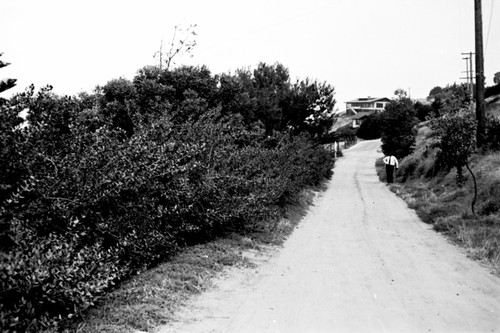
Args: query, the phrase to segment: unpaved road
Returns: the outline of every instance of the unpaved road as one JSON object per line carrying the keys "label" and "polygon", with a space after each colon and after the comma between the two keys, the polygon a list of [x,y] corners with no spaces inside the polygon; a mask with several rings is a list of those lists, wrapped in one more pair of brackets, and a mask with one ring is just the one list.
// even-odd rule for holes
{"label": "unpaved road", "polygon": [[364,141],[344,152],[346,156],[338,161],[328,188],[315,202],[314,206],[282,248],[271,255],[255,269],[231,271],[217,282],[217,287],[195,299],[179,314],[178,321],[160,329],[160,333],[177,332],[463,332],[500,332],[500,279],[493,275],[484,267],[468,258],[461,250],[451,244],[425,224],[376,177],[374,166],[380,141]]}

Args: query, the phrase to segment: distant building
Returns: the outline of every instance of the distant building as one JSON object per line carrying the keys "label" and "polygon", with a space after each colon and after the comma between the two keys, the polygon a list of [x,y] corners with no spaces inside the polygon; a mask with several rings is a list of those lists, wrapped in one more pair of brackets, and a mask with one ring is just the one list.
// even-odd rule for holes
{"label": "distant building", "polygon": [[380,112],[386,109],[386,105],[392,100],[385,97],[379,98],[367,97],[365,98],[360,98],[346,102],[346,116],[350,118],[351,122],[350,125],[352,128],[356,128],[360,126],[362,122],[366,117],[375,112]]}
{"label": "distant building", "polygon": [[361,111],[362,112],[376,112],[385,110],[386,105],[392,100],[385,97],[379,98],[367,97],[365,98],[360,98],[346,102],[346,112],[348,113],[354,111],[354,115],[355,114]]}

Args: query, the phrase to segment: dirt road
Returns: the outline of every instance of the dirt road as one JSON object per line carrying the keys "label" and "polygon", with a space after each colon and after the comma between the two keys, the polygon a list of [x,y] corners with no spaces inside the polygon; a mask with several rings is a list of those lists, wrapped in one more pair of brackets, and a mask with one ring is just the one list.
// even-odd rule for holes
{"label": "dirt road", "polygon": [[160,329],[160,333],[175,332],[500,332],[500,280],[479,264],[467,258],[465,254],[419,220],[416,215],[377,178],[374,168],[379,141],[364,141],[344,152],[346,156],[338,161],[327,191],[317,198],[314,206],[281,250],[272,255],[256,269],[243,271],[235,269],[218,281],[217,288],[202,295],[184,309],[176,323]]}

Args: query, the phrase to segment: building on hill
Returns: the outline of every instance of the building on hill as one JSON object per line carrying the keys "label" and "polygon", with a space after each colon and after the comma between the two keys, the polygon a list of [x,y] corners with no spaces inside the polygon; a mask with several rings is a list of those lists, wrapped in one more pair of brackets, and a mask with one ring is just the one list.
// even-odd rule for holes
{"label": "building on hill", "polygon": [[365,98],[359,98],[346,102],[346,112],[349,116],[350,112],[353,115],[359,112],[379,112],[385,110],[386,105],[392,100],[385,97],[379,98],[367,97]]}
{"label": "building on hill", "polygon": [[364,119],[374,112],[381,112],[386,109],[386,105],[392,100],[385,97],[378,98],[370,97],[365,98],[359,98],[346,102],[346,111],[345,115],[350,119],[350,127],[355,128],[359,127]]}
{"label": "building on hill", "polygon": [[357,129],[361,124],[363,120],[371,114],[377,112],[381,112],[385,109],[387,104],[393,100],[384,97],[380,98],[366,97],[368,98],[359,98],[346,102],[346,112],[338,113],[336,121],[330,130],[330,133],[336,133],[338,140],[336,143],[337,147],[346,148],[356,142],[356,133]]}

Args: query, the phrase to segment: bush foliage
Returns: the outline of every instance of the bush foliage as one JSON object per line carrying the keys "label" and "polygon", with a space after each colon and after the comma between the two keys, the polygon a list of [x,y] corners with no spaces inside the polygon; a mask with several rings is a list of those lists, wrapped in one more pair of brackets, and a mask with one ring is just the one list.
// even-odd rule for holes
{"label": "bush foliage", "polygon": [[[134,80],[116,79],[90,94],[68,97],[55,95],[48,86],[35,93],[34,86],[1,105],[0,162],[0,321],[3,332],[35,332],[60,329],[64,323],[92,305],[115,284],[164,260],[184,246],[201,242],[231,232],[251,233],[273,230],[286,205],[294,202],[297,194],[307,186],[314,186],[330,175],[334,162],[333,155],[319,144],[323,131],[319,126],[329,126],[332,121],[327,116],[333,106],[333,87],[308,81],[291,85],[284,67],[261,64],[254,74],[243,72],[233,76],[212,76],[206,68],[181,67],[170,71],[147,67],[139,71]],[[29,112],[26,121],[18,116],[23,109]],[[305,121],[313,112],[321,121]]]}

